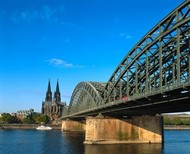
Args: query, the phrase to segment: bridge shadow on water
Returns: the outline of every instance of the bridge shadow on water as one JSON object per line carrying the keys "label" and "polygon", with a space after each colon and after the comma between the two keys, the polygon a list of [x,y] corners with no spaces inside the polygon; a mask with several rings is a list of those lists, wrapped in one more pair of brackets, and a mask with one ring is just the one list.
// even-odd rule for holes
{"label": "bridge shadow on water", "polygon": [[65,132],[67,133],[62,133],[63,137],[65,138],[63,144],[61,145],[64,149],[64,153],[75,154],[162,154],[163,150],[163,145],[161,144],[106,144],[83,144],[83,143],[85,139],[85,135],[84,133],[76,132]]}
{"label": "bridge shadow on water", "polygon": [[85,154],[161,154],[163,150],[162,149],[162,144],[121,144],[119,145],[85,145]]}

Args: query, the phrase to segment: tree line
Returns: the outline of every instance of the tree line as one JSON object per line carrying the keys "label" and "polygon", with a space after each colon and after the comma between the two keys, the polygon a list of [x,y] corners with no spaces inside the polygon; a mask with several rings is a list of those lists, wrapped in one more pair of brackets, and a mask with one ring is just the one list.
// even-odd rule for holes
{"label": "tree line", "polygon": [[9,124],[14,123],[18,123],[31,124],[35,124],[44,123],[46,124],[50,122],[50,118],[46,115],[35,113],[32,114],[27,116],[22,119],[18,118],[16,115],[12,115],[8,113],[3,113],[2,115],[1,113],[0,122],[1,123]]}
{"label": "tree line", "polygon": [[[41,114],[37,113],[32,113],[32,114],[27,116],[22,119],[18,118],[16,115],[12,115],[8,113],[3,113],[2,115],[1,113],[0,119],[0,123],[11,124],[11,123],[15,123],[32,124],[36,124],[43,123],[47,124],[50,123],[50,118],[46,115]],[[177,116],[163,116],[164,121],[164,125],[190,125],[190,117],[188,118],[181,117]]]}
{"label": "tree line", "polygon": [[164,124],[167,125],[190,125],[190,117],[188,118],[181,117],[177,116],[164,116]]}

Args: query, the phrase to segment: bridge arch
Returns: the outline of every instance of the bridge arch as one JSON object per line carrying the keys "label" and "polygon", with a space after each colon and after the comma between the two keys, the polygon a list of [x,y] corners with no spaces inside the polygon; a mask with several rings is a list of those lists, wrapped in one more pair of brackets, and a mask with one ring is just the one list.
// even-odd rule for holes
{"label": "bridge arch", "polygon": [[68,110],[69,114],[73,114],[80,111],[85,110],[90,108],[95,107],[102,104],[103,100],[101,96],[102,94],[106,83],[94,82],[80,82],[76,87],[74,90],[72,95],[71,98]]}
{"label": "bridge arch", "polygon": [[[105,108],[111,112],[112,106],[116,105],[114,112],[121,114],[120,110],[123,110],[123,115],[134,113],[138,115],[138,109],[130,109],[133,105],[137,108],[143,105],[143,103],[150,105],[150,104],[158,99],[168,101],[175,99],[176,107],[169,111],[180,111],[178,102],[182,97],[182,95],[187,96],[190,91],[190,1],[187,0],[175,9],[154,27],[131,49],[118,66],[113,73],[107,83],[93,82],[82,82],[77,85],[73,92],[68,110],[68,115],[85,114],[91,112],[91,114],[97,114]],[[162,108],[162,106],[156,105],[160,107],[160,113],[164,113],[171,107],[166,105],[166,109]],[[144,110],[148,114],[153,114],[157,113],[156,109],[148,110],[147,111],[144,106]],[[188,106],[189,110],[189,104],[184,101],[184,105]],[[184,94],[186,91],[188,94]],[[87,110],[91,108],[93,110]],[[84,113],[80,112],[84,110]]]}
{"label": "bridge arch", "polygon": [[190,80],[189,73],[190,75],[190,50],[189,46],[190,38],[190,1],[186,1],[175,9],[167,16],[161,21],[140,40],[131,50],[124,58],[115,70],[106,85],[102,96],[104,100],[104,104],[110,102],[127,97],[137,97],[141,95],[145,96],[154,91],[162,93],[165,89],[163,88],[170,85],[172,86],[176,86],[184,83]]}

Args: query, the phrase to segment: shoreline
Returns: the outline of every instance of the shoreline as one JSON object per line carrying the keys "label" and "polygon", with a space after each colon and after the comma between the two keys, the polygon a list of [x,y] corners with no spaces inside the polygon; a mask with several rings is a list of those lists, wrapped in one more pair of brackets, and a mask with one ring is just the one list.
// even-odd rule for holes
{"label": "shoreline", "polygon": [[[0,130],[1,130],[5,129],[3,130],[11,129],[28,129],[26,130],[37,129],[35,128],[41,125],[39,124],[0,124]],[[44,126],[48,126],[52,127],[52,130],[61,130],[61,125],[57,125],[47,124]]]}
{"label": "shoreline", "polygon": [[[0,130],[3,129],[36,129],[36,127],[37,127],[41,124],[0,124]],[[190,125],[164,125],[164,130],[190,130]],[[61,124],[57,125],[47,124],[44,126],[48,126],[52,127],[53,130],[61,130]]]}
{"label": "shoreline", "polygon": [[164,130],[190,130],[190,125],[165,125],[164,128]]}

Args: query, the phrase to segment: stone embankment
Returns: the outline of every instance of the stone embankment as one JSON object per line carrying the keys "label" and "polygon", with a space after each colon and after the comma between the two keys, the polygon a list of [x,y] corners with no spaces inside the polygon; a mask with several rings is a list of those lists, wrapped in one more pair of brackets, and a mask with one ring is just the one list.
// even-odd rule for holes
{"label": "stone embankment", "polygon": [[[39,124],[0,124],[0,129],[29,129],[27,130],[32,129],[36,129],[37,126],[38,128]],[[52,127],[53,130],[61,130],[61,125],[46,125]]]}
{"label": "stone embankment", "polygon": [[[0,129],[36,129],[36,127],[40,126],[38,125],[40,124],[0,124]],[[165,125],[164,128],[164,130],[190,130],[190,125]],[[55,130],[61,130],[61,125],[46,125],[52,127],[54,131]]]}
{"label": "stone embankment", "polygon": [[164,130],[190,130],[190,125],[165,125],[164,128]]}

